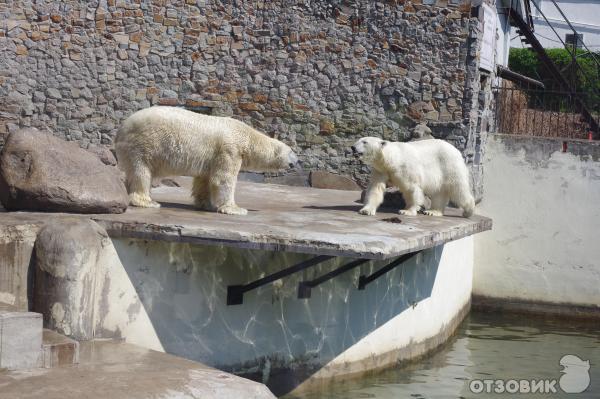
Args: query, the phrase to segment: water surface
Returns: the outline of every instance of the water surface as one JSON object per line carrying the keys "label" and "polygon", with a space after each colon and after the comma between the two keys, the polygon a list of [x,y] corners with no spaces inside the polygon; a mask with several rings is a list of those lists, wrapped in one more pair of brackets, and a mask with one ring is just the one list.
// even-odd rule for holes
{"label": "water surface", "polygon": [[[321,398],[340,399],[369,398],[386,399],[413,398],[417,399],[432,398],[539,398],[543,397],[562,398],[600,398],[600,323],[594,322],[550,319],[519,315],[507,315],[472,312],[460,326],[455,336],[443,347],[421,361],[355,380],[333,384],[317,391],[287,396],[291,399],[312,399]],[[544,394],[529,394],[486,393],[485,385],[482,393],[473,393],[469,388],[471,380],[555,380],[556,393]],[[591,381],[587,389],[581,394],[567,394],[561,390],[562,367],[559,363],[563,355],[577,355],[582,361],[589,361],[590,365],[588,373]],[[562,381],[580,384],[585,381],[585,365],[578,364],[568,373],[574,379]]]}

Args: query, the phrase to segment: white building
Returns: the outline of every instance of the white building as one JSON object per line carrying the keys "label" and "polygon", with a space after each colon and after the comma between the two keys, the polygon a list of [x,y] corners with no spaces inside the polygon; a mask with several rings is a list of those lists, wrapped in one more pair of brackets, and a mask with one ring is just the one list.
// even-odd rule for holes
{"label": "white building", "polygon": [[[561,41],[573,43],[573,32],[552,0],[531,0],[531,15],[533,20],[536,37],[545,48],[563,48]],[[554,0],[578,33],[585,44],[591,51],[600,51],[600,0]],[[511,47],[524,47],[514,29],[513,28]]]}

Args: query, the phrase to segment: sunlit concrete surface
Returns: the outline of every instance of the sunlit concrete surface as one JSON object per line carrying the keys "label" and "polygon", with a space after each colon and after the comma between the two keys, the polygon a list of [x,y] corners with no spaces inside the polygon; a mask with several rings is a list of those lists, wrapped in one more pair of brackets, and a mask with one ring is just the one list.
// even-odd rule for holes
{"label": "sunlit concrete surface", "polygon": [[264,385],[231,375],[195,362],[128,344],[110,341],[82,342],[80,348],[80,363],[72,366],[47,369],[35,369],[24,371],[0,371],[0,398],[23,399],[77,399],[84,398],[139,399],[196,398],[201,399],[224,398],[245,398],[266,399],[275,398]]}

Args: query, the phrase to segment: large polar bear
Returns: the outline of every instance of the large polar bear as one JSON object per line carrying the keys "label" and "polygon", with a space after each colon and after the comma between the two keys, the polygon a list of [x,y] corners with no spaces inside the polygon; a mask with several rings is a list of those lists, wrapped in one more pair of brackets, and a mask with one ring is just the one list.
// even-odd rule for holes
{"label": "large polar bear", "polygon": [[143,207],[159,207],[159,204],[150,198],[151,178],[172,175],[194,176],[192,194],[198,208],[228,214],[246,215],[247,210],[237,206],[234,200],[234,192],[239,170],[262,172],[277,171],[295,166],[298,160],[296,155],[289,146],[254,129],[242,122],[231,118],[202,115],[181,108],[156,106],[136,112],[124,121],[117,134],[115,141],[115,147],[119,165],[126,173],[129,196],[131,205]]}
{"label": "large polar bear", "polygon": [[463,216],[468,217],[473,214],[475,205],[469,184],[469,174],[460,152],[452,145],[442,140],[433,139],[403,143],[399,142],[390,142],[374,137],[366,137],[359,140],[351,147],[354,154],[372,167],[372,173],[365,197],[365,205],[358,213],[373,216],[383,200],[386,183],[390,182],[393,186],[397,187],[402,194],[406,203],[406,209],[399,211],[404,215],[416,215],[421,206],[425,206],[425,195],[431,199],[431,208],[423,213],[433,216],[441,216],[449,200],[463,209]]}

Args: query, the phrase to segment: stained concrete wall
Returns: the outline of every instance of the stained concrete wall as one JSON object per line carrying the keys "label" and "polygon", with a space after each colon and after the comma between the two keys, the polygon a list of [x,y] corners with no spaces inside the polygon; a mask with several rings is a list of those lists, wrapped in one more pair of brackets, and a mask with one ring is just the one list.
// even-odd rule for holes
{"label": "stained concrete wall", "polygon": [[19,311],[27,311],[29,308],[29,300],[28,296],[33,278],[31,263],[31,259],[33,248],[39,225],[26,223],[17,225],[4,225],[0,227],[0,302],[14,306]]}
{"label": "stained concrete wall", "polygon": [[355,373],[391,365],[418,356],[444,342],[464,317],[470,305],[473,259],[473,238],[469,237],[425,251],[360,291],[355,287],[360,274],[369,274],[387,262],[368,263],[315,288],[310,299],[296,299],[298,281],[320,275],[349,260],[336,259],[246,294],[243,305],[226,306],[226,289],[228,285],[247,283],[307,258],[307,255],[212,247],[170,242],[116,239],[104,288],[99,298],[102,329],[97,330],[98,337],[119,335],[129,342],[179,355],[265,382],[276,393],[285,393],[302,383],[309,384],[316,379]]}
{"label": "stained concrete wall", "polygon": [[477,235],[473,293],[478,296],[507,300],[600,307],[600,246],[597,242],[600,211],[600,142],[566,141],[567,151],[562,153],[563,140],[531,137],[522,137],[496,134],[489,138],[484,164],[486,195],[478,207],[478,213],[494,219],[494,230]]}

